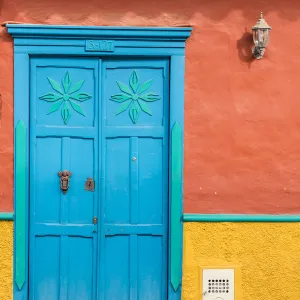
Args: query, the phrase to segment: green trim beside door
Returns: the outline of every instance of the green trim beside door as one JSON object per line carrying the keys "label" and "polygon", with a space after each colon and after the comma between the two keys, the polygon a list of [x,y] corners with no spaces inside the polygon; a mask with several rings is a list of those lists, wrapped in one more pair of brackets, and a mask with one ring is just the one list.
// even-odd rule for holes
{"label": "green trim beside door", "polygon": [[171,245],[171,283],[175,291],[177,290],[181,282],[181,258],[180,254],[182,245],[181,244],[180,234],[181,230],[181,226],[182,184],[182,131],[180,125],[176,122],[172,128],[171,137],[171,218],[171,235],[170,239]]}
{"label": "green trim beside door", "polygon": [[236,214],[183,214],[183,222],[300,222],[300,215],[256,215]]}
{"label": "green trim beside door", "polygon": [[16,251],[16,271],[15,280],[19,290],[21,290],[25,282],[26,272],[25,268],[26,258],[26,214],[25,216],[26,208],[26,128],[25,124],[22,119],[18,123],[16,127],[15,140],[15,155],[16,159],[15,172],[15,185],[16,212],[17,218],[15,226],[16,238],[15,253]]}
{"label": "green trim beside door", "polygon": [[[183,214],[183,222],[300,222],[300,215],[257,215],[235,214]],[[0,221],[14,221],[14,212],[0,212]]]}
{"label": "green trim beside door", "polygon": [[14,213],[10,212],[0,212],[0,221],[12,221],[14,218]]}

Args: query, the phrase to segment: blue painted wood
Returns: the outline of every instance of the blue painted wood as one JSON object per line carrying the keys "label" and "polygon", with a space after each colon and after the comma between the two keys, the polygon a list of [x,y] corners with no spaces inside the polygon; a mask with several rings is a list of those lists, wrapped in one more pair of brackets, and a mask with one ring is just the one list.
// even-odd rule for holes
{"label": "blue painted wood", "polygon": [[[39,186],[44,181],[31,181],[30,189],[39,193],[31,193],[32,199],[30,209],[39,210],[30,223],[35,229],[31,231],[30,256],[30,260],[35,259],[34,266],[29,269],[29,274],[32,279],[30,291],[37,294],[41,291],[37,289],[43,277],[54,278],[60,271],[61,252],[65,257],[84,256],[79,265],[74,264],[74,269],[66,268],[62,270],[68,283],[63,286],[63,290],[73,290],[71,283],[80,280],[76,270],[93,274],[98,271],[97,283],[94,276],[86,276],[84,281],[91,294],[86,293],[83,298],[100,299],[119,297],[107,286],[117,278],[122,284],[117,292],[121,295],[136,295],[141,298],[148,298],[146,286],[138,285],[137,292],[133,287],[130,291],[130,277],[138,282],[145,281],[150,286],[158,283],[159,288],[151,288],[154,299],[180,300],[181,289],[173,290],[165,269],[153,268],[156,264],[166,267],[170,256],[166,254],[170,246],[166,232],[169,220],[168,191],[168,176],[164,173],[168,168],[168,146],[169,132],[176,121],[183,127],[184,54],[185,40],[190,34],[192,28],[143,28],[101,27],[46,26],[17,24],[7,26],[9,31],[14,37],[15,69],[15,124],[22,118],[29,129],[29,102],[32,122],[30,129],[32,150],[30,154],[30,161],[34,163],[43,156],[38,154],[44,152],[46,157],[53,157],[40,163],[46,169],[45,174],[51,174],[51,168],[62,166],[62,138],[66,137],[70,139],[70,148],[82,158],[86,152],[93,148],[94,172],[96,184],[101,189],[101,195],[97,196],[97,188],[94,195],[92,214],[100,212],[99,225],[86,224],[89,213],[83,213],[83,218],[79,218],[76,209],[85,212],[70,192],[66,198],[68,204],[73,203],[75,209],[63,214],[57,214],[57,210],[65,206],[53,196],[57,192],[44,186],[44,194],[53,201],[52,206],[48,205],[48,201],[40,205],[37,196],[42,190]],[[46,103],[35,103],[38,98],[37,92],[45,89],[46,83],[39,80],[50,70],[50,77],[56,76],[57,82],[70,67],[74,73],[72,79],[77,80],[82,74],[86,77],[92,76],[97,84],[92,85],[93,80],[87,80],[87,93],[95,95],[99,92],[99,98],[107,100],[93,102],[94,106],[89,107],[85,101],[83,108],[87,113],[87,118],[80,119],[80,115],[73,114],[66,128],[58,115],[51,115],[51,119],[39,112],[46,111]],[[167,101],[151,103],[152,116],[145,114],[139,116],[139,123],[134,128],[122,114],[119,119],[112,119],[113,102],[108,100],[107,90],[117,93],[111,83],[107,83],[110,73],[119,72],[122,78],[128,76],[126,69],[131,72],[141,66],[143,70],[142,80],[147,80],[148,75],[154,74],[154,85]],[[138,210],[131,207],[130,182],[130,138],[137,138],[139,157],[138,172]],[[102,65],[98,52],[85,52],[86,39],[107,39],[115,41],[115,51],[110,53],[100,53],[106,62]],[[20,292],[14,286],[14,298],[18,300],[27,300],[28,278]],[[116,202],[122,188],[121,198],[129,202],[129,206],[120,201],[114,213],[108,204],[108,197]],[[59,298],[60,282],[52,282],[50,297]],[[31,66],[31,89],[29,98],[29,57],[36,54],[42,58],[33,58]],[[31,168],[31,178],[44,178],[39,169]],[[132,266],[138,266],[143,274],[151,274],[152,281],[133,271]],[[119,172],[108,181],[109,172],[114,164]],[[66,243],[79,250],[75,253],[65,251]],[[81,158],[78,168],[84,170],[87,163]],[[121,145],[122,153],[117,153],[114,162],[111,156]],[[137,260],[133,258],[134,249],[130,246],[137,244]],[[138,211],[137,224],[131,224],[131,213],[134,221],[136,211]],[[47,256],[46,269],[40,268],[43,264],[43,255]],[[84,144],[73,145],[72,140],[83,140]],[[49,153],[50,149],[60,153],[58,158]],[[63,59],[50,57],[55,54],[66,55]],[[118,183],[118,188],[111,191],[107,187]],[[72,222],[64,224],[62,218],[72,218]],[[71,184],[78,183],[78,178],[72,177]],[[101,260],[90,268],[90,261]],[[88,250],[99,245],[97,252]],[[126,56],[123,60],[111,57]],[[40,256],[33,256],[34,252],[41,252]],[[29,171],[29,153],[26,162]],[[28,260],[26,261],[26,274],[28,274]],[[124,165],[124,161],[120,157],[128,161],[128,166]],[[99,141],[91,146],[89,141]],[[71,295],[75,300],[78,296],[76,293]],[[95,270],[97,265],[106,267]],[[128,181],[121,179],[127,174]],[[168,59],[171,63],[169,75]],[[97,179],[98,167],[101,175]],[[30,203],[26,197],[27,208]],[[26,221],[29,215],[26,209]],[[43,254],[39,249],[46,249]],[[101,116],[99,124],[97,115]],[[69,58],[77,54],[77,58]]]}
{"label": "blue painted wood", "polygon": [[39,137],[46,137],[50,135],[61,137],[67,136],[77,138],[75,137],[89,138],[93,139],[93,138],[97,137],[98,131],[97,133],[97,128],[92,127],[88,127],[68,128],[61,126],[50,127],[46,125],[37,125],[36,128],[36,136]]}
{"label": "blue painted wood", "polygon": [[[93,218],[98,216],[97,201],[97,190],[93,193],[85,191],[84,186],[85,180],[91,176],[97,183],[98,177],[98,115],[97,111],[98,87],[98,59],[87,59],[71,58],[62,60],[50,58],[35,58],[31,60],[30,111],[31,134],[30,139],[31,146],[30,157],[31,164],[30,173],[31,184],[30,215],[30,248],[29,261],[30,265],[29,274],[29,298],[44,299],[46,290],[47,299],[68,299],[66,298],[89,300],[95,296],[96,290],[95,280],[96,276],[95,260],[97,249],[97,225],[93,224]],[[49,76],[61,84],[60,80],[67,71],[72,79],[71,86],[81,80],[85,80],[83,87],[92,97],[89,101],[79,102],[86,113],[85,117],[74,113],[66,125],[63,121],[59,111],[48,115],[49,107],[48,103],[39,99],[40,95],[46,94],[49,90]],[[65,195],[61,192],[58,172],[65,169],[72,172],[70,179],[70,188]],[[62,85],[55,88],[62,90]]]}
{"label": "blue painted wood", "polygon": [[101,38],[107,38],[115,41],[115,48],[113,52],[101,52],[101,57],[108,56],[132,55],[141,56],[160,56],[184,55],[185,41],[190,35],[191,31],[190,27],[163,28],[131,27],[91,27],[61,26],[55,26],[16,24],[7,24],[8,31],[13,35],[15,46],[15,53],[21,52],[22,53],[47,55],[51,54],[80,55],[99,56],[99,52],[86,52],[86,40]]}
{"label": "blue painted wood", "polygon": [[[131,198],[130,217],[130,224],[138,224],[139,218],[139,210],[138,212],[139,204],[139,181],[138,183],[139,177],[139,138],[137,137],[130,137],[130,155],[131,159],[130,170],[130,194]],[[126,131],[130,133],[130,130]]]}
{"label": "blue painted wood", "polygon": [[[102,159],[104,166],[102,175],[104,182],[102,186],[105,191],[104,201],[102,205],[104,216],[101,224],[102,230],[102,256],[100,264],[104,264],[108,267],[101,272],[100,287],[101,285],[100,299],[142,299],[149,298],[149,290],[153,299],[167,299],[167,278],[168,196],[168,188],[166,183],[168,179],[168,120],[169,102],[168,73],[169,67],[168,60],[127,59],[126,61],[105,60],[103,64],[103,99],[109,99],[103,102],[102,117],[102,140],[103,148]],[[127,110],[117,116],[115,112],[120,104],[109,100],[110,96],[120,93],[116,80],[129,86],[133,70],[138,74],[141,84],[148,80],[153,79],[149,92],[154,92],[161,95],[161,101],[152,102],[148,105],[151,109],[152,115],[141,112],[135,125]],[[116,280],[119,282],[118,289],[114,288]]]}
{"label": "blue painted wood", "polygon": [[20,24],[7,24],[8,31],[14,38],[19,37],[24,37],[29,38],[33,36],[38,37],[48,37],[61,38],[72,37],[88,39],[90,37],[95,37],[99,36],[104,37],[109,37],[109,39],[114,39],[123,38],[134,40],[142,40],[144,41],[153,38],[161,40],[178,41],[185,41],[190,35],[192,28],[190,27],[119,27],[81,26],[72,26],[50,25]]}
{"label": "blue painted wood", "polygon": [[[29,56],[23,53],[24,54],[18,54],[14,56],[14,83],[18,88],[14,88],[14,116],[15,132],[14,139],[15,152],[16,154],[16,127],[21,119],[24,123],[25,127],[29,129],[29,109],[28,100],[25,95],[29,95]],[[19,289],[15,280],[14,279],[14,300],[27,300],[28,282],[28,260],[26,259],[28,256],[28,247],[25,247],[25,282],[20,291]],[[28,220],[28,175],[26,171],[25,176],[26,183],[25,202],[25,206],[21,212],[22,214],[25,213],[25,224],[19,224],[25,228],[25,242],[28,246],[28,227],[27,228]],[[18,216],[17,191],[15,190],[14,196],[15,218],[14,227],[15,225],[14,238],[14,253],[16,253],[17,238],[18,234],[17,228],[19,220]],[[29,161],[28,152],[29,146],[28,139],[29,133],[26,136],[26,155],[25,166],[27,171],[29,168]],[[14,254],[14,276],[16,280],[17,273],[17,258]],[[15,154],[14,158],[14,174],[16,175],[17,158]],[[14,176],[14,184],[16,188],[16,176]]]}
{"label": "blue painted wood", "polygon": [[[171,80],[170,85],[170,131],[171,131],[175,123],[178,123],[184,133],[184,130],[184,71],[184,56],[172,56],[170,62],[170,76]],[[179,285],[178,289],[175,291],[169,279],[168,292],[168,300],[177,300],[181,299],[181,282]],[[181,246],[179,256],[182,262],[182,253],[183,237],[182,221],[180,225],[179,240]],[[171,271],[171,242],[169,239],[169,275]],[[180,213],[182,216],[182,206],[183,200],[181,195]],[[172,181],[172,170],[170,170],[169,180]],[[182,265],[179,270],[180,274],[179,274],[182,279]],[[183,141],[181,152],[183,157],[184,142]],[[182,171],[183,169],[184,159],[182,159]],[[183,186],[183,173],[181,183]],[[169,186],[171,186],[172,182],[169,182]],[[169,233],[171,234],[171,229],[169,229]]]}
{"label": "blue painted wood", "polygon": [[[149,57],[150,56],[154,57],[155,56],[159,58],[163,57],[176,55],[180,56],[183,55],[184,48],[171,48],[171,44],[170,47],[142,47],[138,48],[130,47],[116,47],[114,52],[101,52],[101,57],[108,57],[117,56],[115,57],[123,56],[127,56],[130,49],[130,55],[135,56]],[[22,53],[25,51],[32,55],[59,55],[62,53],[69,56],[69,55],[84,56],[88,54],[91,57],[99,57],[99,53],[85,52],[84,46],[80,47],[60,46],[15,46],[15,53]]]}
{"label": "blue painted wood", "polygon": [[[183,42],[172,41],[172,42],[160,40],[151,40],[150,44],[149,41],[137,40],[128,40],[126,36],[114,41],[117,48],[127,47],[128,48],[161,48],[159,47],[166,48],[181,48],[185,48],[185,43]],[[17,38],[15,44],[17,46],[64,46],[81,47],[86,46],[86,40],[80,39],[55,39],[57,38],[49,39],[44,39],[28,38],[24,39],[20,38]],[[89,54],[89,56],[95,54]],[[102,52],[101,55],[102,57]]]}

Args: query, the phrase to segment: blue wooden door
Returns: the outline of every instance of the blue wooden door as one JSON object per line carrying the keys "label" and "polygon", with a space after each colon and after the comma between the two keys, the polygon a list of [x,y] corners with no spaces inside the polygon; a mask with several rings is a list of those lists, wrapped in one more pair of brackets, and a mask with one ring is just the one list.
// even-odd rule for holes
{"label": "blue wooden door", "polygon": [[[155,59],[131,59],[63,58],[35,58],[31,60],[30,93],[30,197],[29,214],[30,218],[29,247],[29,300],[167,300],[168,214],[168,167],[169,65],[167,60]],[[88,177],[95,182],[94,191],[86,190],[85,184]],[[61,176],[63,170],[71,173],[68,178]]]}
{"label": "blue wooden door", "polygon": [[103,101],[102,116],[102,163],[101,167],[102,177],[101,196],[103,200],[101,204],[101,222],[100,277],[101,295],[100,300],[167,300],[167,241],[168,219],[168,123],[169,109],[168,84],[168,60],[143,59],[107,60],[103,62],[102,73],[102,97]]}
{"label": "blue wooden door", "polygon": [[[30,222],[29,267],[29,300],[96,300],[97,244],[97,224],[93,223],[94,217],[98,217],[98,189],[93,192],[85,190],[85,180],[90,177],[97,182],[99,165],[98,160],[99,155],[98,136],[98,67],[99,63],[97,59],[65,58],[37,58],[31,60],[30,93]],[[64,193],[60,187],[60,178],[57,173],[66,170],[71,172],[68,192]]]}

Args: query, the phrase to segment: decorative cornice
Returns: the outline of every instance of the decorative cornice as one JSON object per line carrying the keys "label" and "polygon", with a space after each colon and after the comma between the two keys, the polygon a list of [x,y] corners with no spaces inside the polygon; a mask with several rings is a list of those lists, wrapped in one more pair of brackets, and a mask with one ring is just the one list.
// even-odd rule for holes
{"label": "decorative cornice", "polygon": [[127,40],[138,40],[185,41],[190,35],[193,27],[128,27],[94,26],[79,26],[57,25],[15,24],[8,24],[5,25],[8,29],[8,32],[15,38],[53,38],[57,39],[68,38],[77,38],[81,39],[96,38],[107,38]]}

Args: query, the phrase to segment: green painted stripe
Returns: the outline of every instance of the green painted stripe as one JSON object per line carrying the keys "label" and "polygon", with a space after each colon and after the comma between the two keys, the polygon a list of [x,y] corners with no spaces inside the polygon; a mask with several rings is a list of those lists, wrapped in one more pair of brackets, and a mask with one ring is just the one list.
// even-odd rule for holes
{"label": "green painted stripe", "polygon": [[0,220],[9,220],[9,221],[13,220],[14,214],[12,213],[4,212],[0,212]]}
{"label": "green painted stripe", "polygon": [[181,258],[180,253],[182,245],[181,244],[180,234],[181,230],[181,214],[182,192],[182,131],[180,125],[177,123],[175,123],[172,129],[171,138],[171,218],[171,234],[170,238],[171,248],[171,276],[170,280],[174,290],[177,291],[178,288],[181,282]]}
{"label": "green painted stripe", "polygon": [[[234,214],[183,214],[183,222],[300,222],[300,215],[256,215]],[[0,212],[0,220],[6,220],[10,221],[14,220],[14,212],[8,213],[4,212]]]}
{"label": "green painted stripe", "polygon": [[16,159],[15,164],[15,185],[16,221],[15,225],[16,235],[16,243],[15,247],[16,255],[16,274],[15,279],[17,285],[20,291],[25,283],[26,269],[25,271],[26,246],[26,242],[25,237],[26,237],[25,214],[26,188],[26,127],[23,121],[24,120],[20,120],[16,126],[15,149],[15,155]]}
{"label": "green painted stripe", "polygon": [[255,215],[235,214],[183,214],[183,222],[300,222],[300,215]]}

